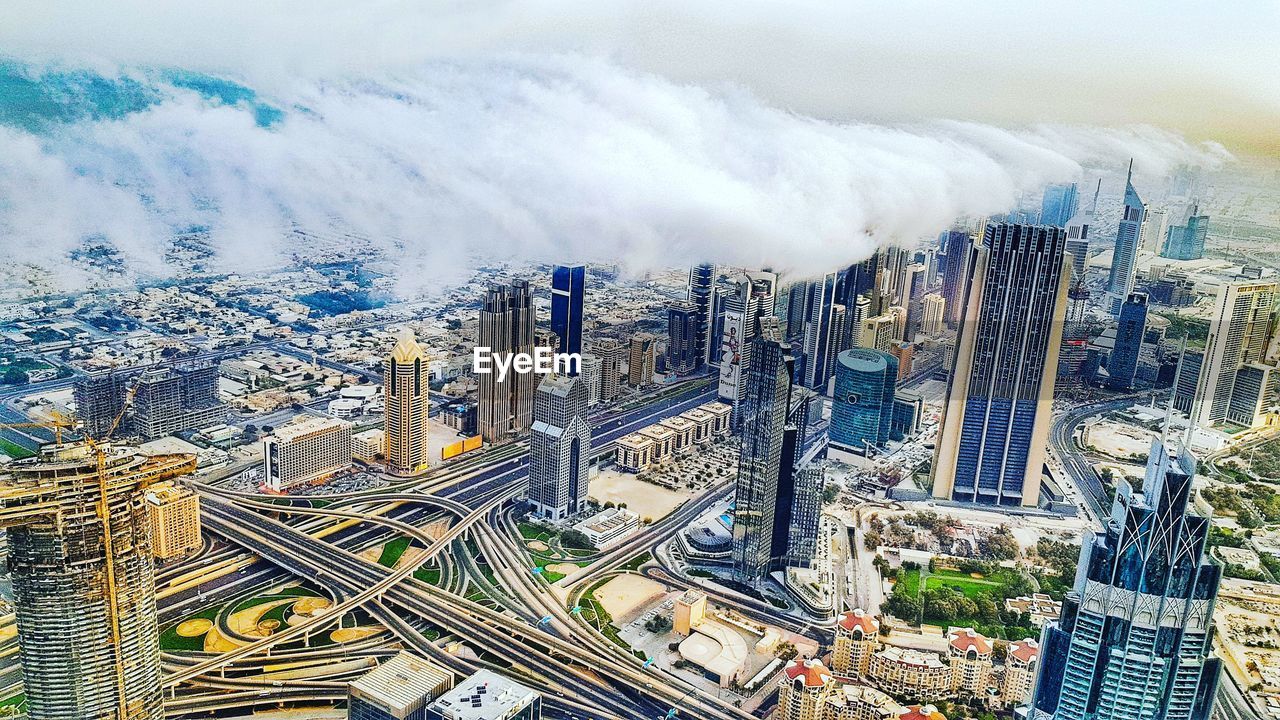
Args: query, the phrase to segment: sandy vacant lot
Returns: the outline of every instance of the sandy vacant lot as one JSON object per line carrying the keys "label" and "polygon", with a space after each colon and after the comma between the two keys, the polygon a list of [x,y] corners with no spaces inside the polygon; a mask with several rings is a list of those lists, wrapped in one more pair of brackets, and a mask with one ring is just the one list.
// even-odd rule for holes
{"label": "sandy vacant lot", "polygon": [[665,586],[655,581],[638,575],[624,574],[616,577],[594,592],[595,597],[614,620],[616,624],[620,624],[633,613],[647,607],[667,593]]}
{"label": "sandy vacant lot", "polygon": [[638,514],[642,519],[649,518],[655,521],[669,514],[690,497],[688,495],[674,491],[640,480],[633,474],[610,469],[602,471],[590,482],[589,495],[600,503],[613,502],[614,504],[625,503],[628,509]]}

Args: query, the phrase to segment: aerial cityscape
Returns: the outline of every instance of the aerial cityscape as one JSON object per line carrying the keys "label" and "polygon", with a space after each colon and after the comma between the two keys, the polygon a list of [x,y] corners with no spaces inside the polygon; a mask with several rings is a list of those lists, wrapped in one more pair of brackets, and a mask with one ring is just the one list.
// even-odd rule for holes
{"label": "aerial cityscape", "polygon": [[121,3],[113,9],[71,0],[0,8],[0,618],[0,718],[72,720],[1280,720],[1280,103],[1280,8],[1258,0],[1226,8],[1083,2],[1071,11],[961,0],[943,5],[847,3],[474,3]]}

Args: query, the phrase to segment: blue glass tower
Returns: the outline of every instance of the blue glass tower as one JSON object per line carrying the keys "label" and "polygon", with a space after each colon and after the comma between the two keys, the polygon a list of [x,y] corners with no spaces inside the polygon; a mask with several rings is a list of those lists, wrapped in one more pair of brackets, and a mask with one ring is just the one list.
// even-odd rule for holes
{"label": "blue glass tower", "polygon": [[562,266],[558,265],[553,269],[552,280],[551,327],[559,339],[558,353],[581,353],[585,274],[585,265]]}
{"label": "blue glass tower", "polygon": [[1214,609],[1220,578],[1220,568],[1205,557],[1209,519],[1187,512],[1196,461],[1185,449],[1174,451],[1157,438],[1153,443],[1141,492],[1134,492],[1126,481],[1120,484],[1105,532],[1085,538],[1074,587],[1068,595],[1059,621],[1046,625],[1041,646],[1041,670],[1033,698],[1033,716],[1055,720],[1206,720],[1210,715],[1219,680],[1221,660],[1210,658]]}
{"label": "blue glass tower", "polygon": [[955,356],[933,468],[935,496],[957,501],[1002,505],[1037,506],[1051,419],[1052,400],[1071,268],[1065,261],[1066,232],[1060,227],[1001,224],[987,225],[981,247],[976,250],[967,280],[967,306],[975,311],[965,315],[957,335]]}
{"label": "blue glass tower", "polygon": [[1145,216],[1144,204],[1132,185],[1132,162],[1131,162],[1124,196],[1123,213],[1118,224],[1114,250],[1107,287],[1107,291],[1110,298],[1112,314],[1118,314],[1120,306],[1133,290],[1136,272],[1136,262],[1139,245],[1141,225]]}
{"label": "blue glass tower", "polygon": [[869,446],[883,446],[890,438],[893,416],[896,379],[898,368],[897,358],[888,353],[868,348],[854,348],[843,352],[838,356],[835,371],[836,382],[828,432],[830,444],[860,451]]}
{"label": "blue glass tower", "polygon": [[1040,219],[1040,224],[1064,227],[1067,223],[1078,210],[1078,189],[1076,183],[1050,185],[1045,188],[1042,200]]}
{"label": "blue glass tower", "polygon": [[1189,210],[1183,224],[1170,227],[1161,253],[1161,257],[1180,260],[1197,260],[1203,257],[1209,219],[1207,215],[1198,214],[1198,206],[1193,204]]}
{"label": "blue glass tower", "polygon": [[1148,308],[1147,295],[1143,293],[1132,293],[1121,307],[1115,342],[1107,368],[1109,375],[1107,386],[1112,389],[1123,390],[1131,389],[1134,385],[1140,351],[1145,331]]}

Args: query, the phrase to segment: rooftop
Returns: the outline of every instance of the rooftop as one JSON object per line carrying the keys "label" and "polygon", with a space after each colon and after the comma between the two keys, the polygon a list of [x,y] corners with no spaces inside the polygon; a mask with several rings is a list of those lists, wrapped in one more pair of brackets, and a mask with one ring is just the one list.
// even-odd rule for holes
{"label": "rooftop", "polygon": [[419,705],[424,698],[430,699],[443,687],[448,688],[453,682],[453,674],[407,652],[401,652],[351,683],[352,694],[375,701],[390,709],[403,712]]}
{"label": "rooftop", "polygon": [[430,708],[449,720],[487,720],[504,717],[504,713],[525,707],[535,701],[538,696],[536,692],[492,671],[481,669],[431,704]]}

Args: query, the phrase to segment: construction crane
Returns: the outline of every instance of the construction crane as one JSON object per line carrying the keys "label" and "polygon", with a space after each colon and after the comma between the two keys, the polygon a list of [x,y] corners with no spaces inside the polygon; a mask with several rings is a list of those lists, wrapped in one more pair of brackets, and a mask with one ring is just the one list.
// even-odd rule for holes
{"label": "construction crane", "polygon": [[71,429],[74,427],[74,423],[62,418],[45,421],[34,421],[14,423],[6,423],[0,424],[0,430],[31,428],[42,428],[54,430],[56,444],[62,445],[62,433],[64,428]]}

